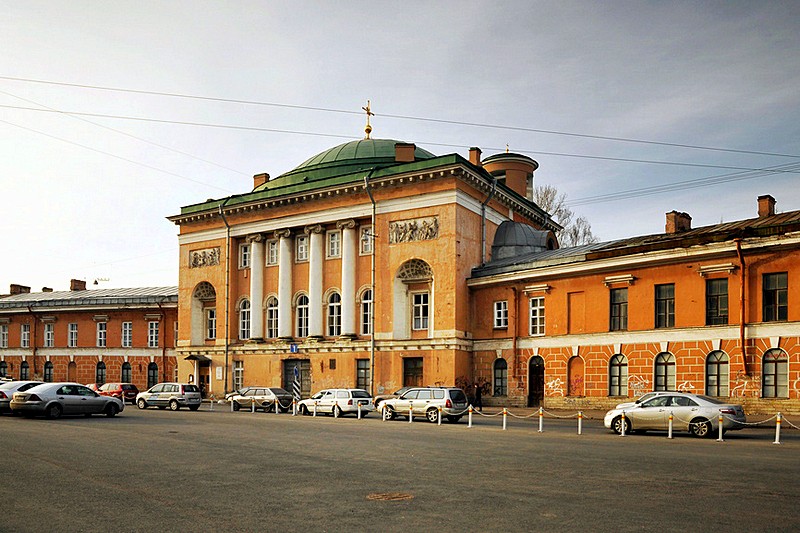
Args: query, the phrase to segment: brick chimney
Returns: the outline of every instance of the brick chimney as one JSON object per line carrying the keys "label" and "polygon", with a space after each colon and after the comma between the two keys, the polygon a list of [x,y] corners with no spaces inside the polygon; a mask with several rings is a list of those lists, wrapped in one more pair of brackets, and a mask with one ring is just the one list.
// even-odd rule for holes
{"label": "brick chimney", "polygon": [[30,287],[17,284],[11,284],[10,287],[10,295],[25,294],[31,293],[30,292]]}
{"label": "brick chimney", "polygon": [[665,233],[669,234],[673,234],[691,230],[691,216],[687,213],[674,211],[666,213],[666,218]]}
{"label": "brick chimney", "polygon": [[263,174],[258,174],[254,175],[253,179],[254,181],[254,189],[265,183],[269,180],[270,177],[268,173],[261,173]]}
{"label": "brick chimney", "polygon": [[49,293],[53,292],[53,289],[49,287],[42,287],[42,288],[41,292],[45,293]]}
{"label": "brick chimney", "polygon": [[476,147],[471,147],[469,151],[469,161],[474,165],[478,166],[482,166],[481,160],[481,156],[482,152],[480,148]]}
{"label": "brick chimney", "polygon": [[83,280],[71,279],[70,284],[70,290],[73,291],[81,291],[86,290],[86,281]]}
{"label": "brick chimney", "polygon": [[776,202],[775,198],[770,195],[763,195],[758,197],[758,214],[759,218],[771,216],[775,215],[775,206]]}
{"label": "brick chimney", "polygon": [[415,162],[415,155],[416,145],[412,143],[395,143],[395,162]]}

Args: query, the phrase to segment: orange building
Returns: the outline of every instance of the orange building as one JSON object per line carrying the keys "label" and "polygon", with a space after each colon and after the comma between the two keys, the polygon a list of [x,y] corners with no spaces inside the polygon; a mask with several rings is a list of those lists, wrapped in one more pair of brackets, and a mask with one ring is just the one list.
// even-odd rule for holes
{"label": "orange building", "polygon": [[437,156],[412,144],[368,137],[364,140],[345,143],[314,156],[291,171],[271,180],[268,174],[255,175],[252,191],[181,208],[180,214],[168,218],[180,227],[178,376],[197,375],[214,396],[245,385],[282,386],[290,390],[295,368],[300,372],[303,397],[323,387],[362,387],[377,394],[407,385],[464,383],[471,380],[473,372],[472,304],[466,278],[484,261],[498,225],[511,219],[532,228],[547,248],[558,247],[553,232],[560,227],[530,200],[535,160],[513,153],[498,154],[481,161],[479,149],[472,149],[468,160],[456,154]]}
{"label": "orange building", "polygon": [[12,284],[10,294],[0,298],[0,376],[21,380],[72,381],[83,383],[132,382],[142,391],[160,381],[174,380],[176,367],[174,343],[177,326],[177,287],[88,290],[84,281],[72,280],[70,291],[53,291],[46,288],[40,293],[31,293],[29,287]]}
{"label": "orange building", "polygon": [[775,214],[775,200],[769,195],[758,198],[758,218],[692,229],[690,215],[674,211],[667,214],[665,233],[557,250],[524,250],[532,242],[524,227],[508,222],[495,236],[492,261],[475,269],[467,283],[470,288],[475,378],[491,383],[491,401],[500,405],[605,408],[650,390],[682,390],[735,400],[752,410],[800,412],[800,211]]}

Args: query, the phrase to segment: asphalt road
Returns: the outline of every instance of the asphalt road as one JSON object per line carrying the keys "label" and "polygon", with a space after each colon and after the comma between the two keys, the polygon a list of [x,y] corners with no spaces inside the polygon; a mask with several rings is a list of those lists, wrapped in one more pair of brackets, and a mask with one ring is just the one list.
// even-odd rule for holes
{"label": "asphalt road", "polygon": [[476,417],[472,429],[466,423],[434,425],[423,421],[382,421],[374,414],[364,420],[310,417],[229,411],[204,405],[200,412],[140,411],[131,405],[118,417],[67,418],[54,421],[0,416],[4,448],[4,499],[0,531],[17,531],[533,531],[800,531],[800,432],[785,426],[781,445],[774,445],[774,425],[725,434],[725,442],[679,435],[669,441],[664,433],[619,437],[602,428],[602,420],[585,419],[582,435],[577,435],[575,420],[545,419],[544,432],[538,433],[538,418],[510,419],[504,432],[501,418]]}

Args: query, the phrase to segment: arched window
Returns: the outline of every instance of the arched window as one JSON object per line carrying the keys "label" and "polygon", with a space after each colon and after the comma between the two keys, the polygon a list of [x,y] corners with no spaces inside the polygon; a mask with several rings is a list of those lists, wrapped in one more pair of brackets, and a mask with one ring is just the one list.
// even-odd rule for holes
{"label": "arched window", "polygon": [[246,340],[250,338],[250,301],[247,299],[243,299],[240,304],[239,309],[239,340]]}
{"label": "arched window", "polygon": [[373,303],[372,294],[372,290],[367,290],[362,294],[361,303],[361,335],[370,335],[372,332],[372,309]]}
{"label": "arched window", "polygon": [[20,370],[20,380],[28,380],[29,378],[29,364],[26,360],[21,363]]}
{"label": "arched window", "polygon": [[727,397],[729,394],[729,358],[727,354],[721,351],[717,350],[708,354],[706,361],[706,394],[710,396]]}
{"label": "arched window", "polygon": [[327,306],[327,322],[328,336],[337,336],[341,335],[341,296],[335,292],[329,296]]}
{"label": "arched window", "polygon": [[494,377],[493,396],[507,396],[508,392],[508,383],[507,364],[506,360],[502,358],[495,359],[493,371]]}
{"label": "arched window", "polygon": [[764,354],[762,361],[762,398],[788,398],[788,359],[786,354],[783,350],[777,349],[772,349]]}
{"label": "arched window", "polygon": [[121,381],[124,383],[128,383],[132,382],[132,370],[130,362],[124,362],[121,369]]}
{"label": "arched window", "polygon": [[309,330],[309,318],[308,314],[309,310],[309,298],[305,295],[300,295],[297,300],[296,311],[296,316],[297,320],[296,327],[296,333],[297,337],[307,337]]}
{"label": "arched window", "polygon": [[628,362],[626,356],[620,354],[616,354],[610,359],[609,366],[609,396],[628,396]]}
{"label": "arched window", "polygon": [[[192,345],[203,345],[206,339],[211,339],[216,338],[216,292],[213,286],[209,282],[203,281],[196,286],[193,292],[191,302],[191,341]],[[205,252],[198,256],[199,252],[193,252],[193,260],[198,261],[198,266],[207,264],[210,256]],[[213,257],[213,264],[218,264],[218,258],[215,254]]]}
{"label": "arched window", "polygon": [[4,361],[0,361],[0,377],[6,377],[8,369],[8,363]]}
{"label": "arched window", "polygon": [[98,386],[104,384],[106,381],[106,365],[103,361],[99,361],[96,366],[96,372],[95,381]]}
{"label": "arched window", "polygon": [[157,384],[159,380],[158,377],[158,366],[155,362],[151,362],[148,366],[147,371],[147,385],[148,389],[153,386]]}
{"label": "arched window", "polygon": [[411,259],[400,266],[394,281],[394,300],[393,305],[394,315],[393,326],[395,338],[408,338],[412,336],[419,338],[433,335],[434,313],[433,271],[428,263],[419,259]]}
{"label": "arched window", "polygon": [[676,387],[675,383],[676,377],[675,358],[673,354],[664,352],[657,355],[655,361],[655,368],[654,391],[675,391]]}
{"label": "arched window", "polygon": [[267,299],[266,310],[266,334],[267,338],[278,338],[278,300],[274,296]]}
{"label": "arched window", "polygon": [[53,382],[53,363],[49,361],[47,361],[44,366],[44,370],[43,379],[46,382]]}

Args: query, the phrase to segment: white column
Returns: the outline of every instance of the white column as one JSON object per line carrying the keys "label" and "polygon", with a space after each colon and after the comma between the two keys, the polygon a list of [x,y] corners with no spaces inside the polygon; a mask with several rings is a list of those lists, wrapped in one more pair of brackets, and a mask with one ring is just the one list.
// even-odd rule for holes
{"label": "white column", "polygon": [[263,340],[264,336],[264,318],[263,313],[265,254],[265,240],[261,234],[257,234],[248,238],[251,244],[250,285],[251,318],[250,331],[250,340]]}
{"label": "white column", "polygon": [[291,231],[287,230],[276,231],[275,235],[279,238],[279,270],[278,293],[278,336],[284,338],[292,338],[292,270],[293,256],[292,251],[293,247],[290,239]]}
{"label": "white column", "polygon": [[309,279],[308,285],[309,297],[309,337],[322,337],[324,334],[323,317],[323,306],[322,302],[323,294],[323,266],[325,254],[323,227],[319,225],[306,227],[305,232],[310,236]]}
{"label": "white column", "polygon": [[342,229],[342,263],[341,267],[342,279],[341,283],[342,297],[342,336],[355,336],[357,332],[356,325],[356,287],[355,283],[357,248],[358,241],[355,220],[348,220],[337,223],[337,227]]}

